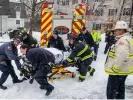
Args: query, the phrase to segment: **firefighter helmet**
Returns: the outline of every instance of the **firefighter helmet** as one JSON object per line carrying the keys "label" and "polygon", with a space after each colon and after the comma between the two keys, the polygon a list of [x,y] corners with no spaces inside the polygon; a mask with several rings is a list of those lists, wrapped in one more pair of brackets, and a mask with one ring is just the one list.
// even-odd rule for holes
{"label": "firefighter helmet", "polygon": [[124,29],[128,30],[128,24],[126,22],[122,21],[118,21],[116,24],[115,28],[114,29],[114,30],[119,29]]}

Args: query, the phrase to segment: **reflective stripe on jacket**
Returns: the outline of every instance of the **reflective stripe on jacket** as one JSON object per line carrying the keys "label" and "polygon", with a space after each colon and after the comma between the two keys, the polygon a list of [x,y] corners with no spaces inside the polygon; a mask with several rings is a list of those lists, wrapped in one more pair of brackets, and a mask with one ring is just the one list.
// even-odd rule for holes
{"label": "reflective stripe on jacket", "polygon": [[68,62],[70,62],[74,61],[75,57],[80,57],[78,58],[82,61],[89,59],[93,57],[93,53],[90,47],[86,44],[82,42],[81,42],[77,43],[77,44],[74,49],[70,55],[67,59]]}

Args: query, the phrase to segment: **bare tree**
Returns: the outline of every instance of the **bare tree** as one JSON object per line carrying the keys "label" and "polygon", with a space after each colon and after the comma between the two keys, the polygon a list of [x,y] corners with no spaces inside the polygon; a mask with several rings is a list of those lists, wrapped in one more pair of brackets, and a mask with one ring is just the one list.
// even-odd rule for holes
{"label": "bare tree", "polygon": [[132,0],[132,4],[130,12],[130,17],[129,22],[129,26],[130,28],[132,24],[132,20],[133,10],[133,0]]}
{"label": "bare tree", "polygon": [[36,13],[37,15],[40,10],[41,10],[42,4],[46,1],[44,0],[20,0],[20,2],[21,2],[26,6],[30,16],[30,21],[29,28],[30,26],[29,30],[29,34],[32,35],[32,32],[35,26],[34,21],[35,23],[36,17],[35,19]]}
{"label": "bare tree", "polygon": [[122,4],[120,9],[119,20],[121,20],[122,13],[123,11],[124,5],[126,1],[127,0],[123,0]]}

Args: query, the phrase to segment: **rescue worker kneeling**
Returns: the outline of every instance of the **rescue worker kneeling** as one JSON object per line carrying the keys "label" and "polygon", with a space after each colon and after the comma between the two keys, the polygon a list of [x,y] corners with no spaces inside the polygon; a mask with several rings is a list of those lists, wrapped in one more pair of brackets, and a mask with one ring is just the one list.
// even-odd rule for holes
{"label": "rescue worker kneeling", "polygon": [[34,48],[30,49],[27,45],[22,45],[20,48],[21,53],[25,55],[26,55],[27,58],[31,63],[34,68],[34,72],[32,72],[33,76],[33,80],[34,78],[40,85],[40,89],[46,89],[47,91],[45,95],[47,96],[51,94],[51,93],[54,89],[54,87],[50,84],[48,82],[47,77],[47,73],[48,75],[51,71],[50,67],[48,63],[52,62],[53,64],[55,60],[55,59],[54,55],[50,52],[42,48]]}
{"label": "rescue worker kneeling", "polygon": [[91,49],[88,45],[83,42],[80,42],[76,41],[76,37],[72,34],[71,35],[69,38],[69,43],[72,45],[74,45],[74,48],[72,52],[68,58],[62,62],[62,64],[64,67],[68,65],[68,64],[73,62],[75,58],[75,57],[79,57],[80,63],[81,61],[79,68],[80,75],[79,77],[79,81],[82,82],[86,79],[86,75],[89,70],[91,76],[93,76],[93,75],[95,71],[95,69],[90,67],[90,63],[91,65],[93,58],[92,60],[93,56],[93,53]]}

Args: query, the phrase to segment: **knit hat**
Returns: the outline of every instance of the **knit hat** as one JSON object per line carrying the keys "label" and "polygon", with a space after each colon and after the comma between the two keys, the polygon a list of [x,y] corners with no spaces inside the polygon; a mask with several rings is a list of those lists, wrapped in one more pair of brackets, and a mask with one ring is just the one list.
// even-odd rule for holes
{"label": "knit hat", "polygon": [[54,29],[53,34],[58,35],[58,31],[56,29],[55,31]]}
{"label": "knit hat", "polygon": [[86,29],[86,27],[84,27],[83,26],[82,31],[85,31]]}

